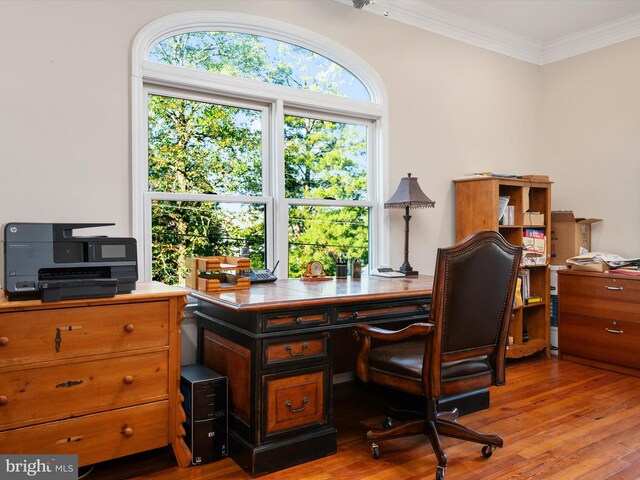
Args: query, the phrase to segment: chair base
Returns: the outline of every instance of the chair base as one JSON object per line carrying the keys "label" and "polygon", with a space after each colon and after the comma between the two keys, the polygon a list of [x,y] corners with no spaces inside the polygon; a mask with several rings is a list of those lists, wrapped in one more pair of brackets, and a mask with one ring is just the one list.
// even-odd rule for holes
{"label": "chair base", "polygon": [[[368,431],[365,439],[372,444],[372,450],[374,458],[379,458],[380,452],[377,442],[390,439],[423,434],[428,437],[438,462],[436,478],[442,479],[446,470],[447,458],[440,441],[440,436],[451,437],[484,445],[482,455],[486,458],[490,457],[494,449],[503,446],[503,438],[497,435],[483,434],[457,423],[458,413],[456,409],[450,412],[436,412],[435,402],[427,400],[427,416],[403,422],[395,426],[390,419],[385,420],[386,428]],[[402,411],[403,416],[411,412]]]}

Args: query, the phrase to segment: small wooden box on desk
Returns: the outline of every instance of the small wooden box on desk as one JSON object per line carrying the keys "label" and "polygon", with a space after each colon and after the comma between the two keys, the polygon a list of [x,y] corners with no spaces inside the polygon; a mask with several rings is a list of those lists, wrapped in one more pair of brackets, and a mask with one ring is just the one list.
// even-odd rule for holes
{"label": "small wooden box on desk", "polygon": [[171,444],[179,465],[187,467],[191,455],[184,441],[184,417],[179,389],[180,371],[180,325],[186,300],[186,291],[156,283],[141,283],[133,293],[107,298],[71,300],[47,303],[36,300],[8,302],[0,294],[0,454],[78,454],[79,467]]}
{"label": "small wooden box on desk", "polygon": [[[514,307],[509,332],[514,344],[508,345],[507,358],[517,358],[531,355],[541,351],[550,358],[550,278],[549,267],[551,212],[551,182],[543,176],[535,176],[519,178],[484,176],[454,180],[456,188],[456,241],[460,241],[469,235],[480,230],[494,230],[502,234],[509,243],[522,247],[525,228],[531,228],[545,233],[545,258],[541,258],[541,263],[527,264],[523,261],[523,268],[528,270],[530,281],[530,293],[542,297],[540,302]],[[514,214],[513,223],[508,225],[500,224],[498,216],[500,197],[509,197],[508,205],[513,207]],[[530,224],[530,219],[543,220],[540,224]],[[528,338],[523,335],[525,325]],[[524,212],[537,212],[527,216]]]}
{"label": "small wooden box on desk", "polygon": [[558,313],[559,353],[560,359],[640,376],[640,298],[640,277],[623,275],[610,272],[602,273],[575,271],[558,271]]}

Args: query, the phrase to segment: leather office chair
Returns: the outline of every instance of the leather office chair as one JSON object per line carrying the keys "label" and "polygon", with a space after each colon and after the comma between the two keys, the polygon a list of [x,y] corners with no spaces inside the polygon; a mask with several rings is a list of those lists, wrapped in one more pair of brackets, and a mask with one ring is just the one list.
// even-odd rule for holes
{"label": "leather office chair", "polygon": [[437,402],[440,397],[475,391],[505,383],[505,355],[517,276],[523,249],[507,243],[500,234],[492,231],[482,231],[471,235],[456,245],[438,250],[430,315],[430,322],[416,323],[398,331],[392,331],[361,324],[355,325],[356,337],[361,341],[357,364],[357,375],[363,382],[371,382],[407,393],[421,396],[424,400],[424,410],[419,419],[405,422],[393,427],[388,418],[382,430],[372,430],[367,433],[367,441],[371,442],[374,459],[380,457],[377,441],[424,433],[429,439],[438,461],[436,479],[443,479],[448,461],[438,436],[442,435],[483,444],[482,454],[489,458],[495,448],[504,446],[502,438],[496,435],[485,435],[456,423],[457,411],[437,414]]}

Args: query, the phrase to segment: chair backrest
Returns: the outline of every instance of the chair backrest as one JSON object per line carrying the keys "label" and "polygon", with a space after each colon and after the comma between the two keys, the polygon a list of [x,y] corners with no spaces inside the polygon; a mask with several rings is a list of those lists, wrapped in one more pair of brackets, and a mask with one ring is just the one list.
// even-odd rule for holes
{"label": "chair backrest", "polygon": [[[430,317],[435,326],[435,332],[431,349],[431,366],[446,362],[459,360],[487,354],[494,370],[497,384],[504,383],[504,368],[509,325],[512,311],[516,283],[523,248],[510,245],[499,233],[492,231],[479,231],[451,247],[438,249]],[[439,395],[439,368],[435,367],[436,375],[431,377],[432,394]]]}

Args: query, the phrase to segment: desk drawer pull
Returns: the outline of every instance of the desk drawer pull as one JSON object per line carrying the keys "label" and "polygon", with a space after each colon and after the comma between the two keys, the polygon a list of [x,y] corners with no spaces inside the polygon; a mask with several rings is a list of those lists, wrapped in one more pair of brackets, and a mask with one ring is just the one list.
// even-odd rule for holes
{"label": "desk drawer pull", "polygon": [[63,444],[75,442],[79,442],[79,441],[83,440],[83,437],[84,436],[81,435],[77,436],[67,437],[56,441],[56,444]]}
{"label": "desk drawer pull", "polygon": [[617,287],[609,286],[605,286],[606,289],[614,291],[622,291],[623,289],[623,287]]}
{"label": "desk drawer pull", "polygon": [[302,403],[302,406],[298,408],[293,408],[292,406],[292,402],[289,400],[285,401],[285,406],[289,408],[289,410],[293,413],[299,413],[304,411],[309,401],[308,397],[304,396]]}
{"label": "desk drawer pull", "polygon": [[359,313],[358,311],[354,311],[353,313],[352,311],[352,318],[357,319],[359,317]]}
{"label": "desk drawer pull", "polygon": [[423,311],[427,311],[429,307],[427,304],[423,304],[418,308]]}
{"label": "desk drawer pull", "polygon": [[74,386],[83,384],[83,380],[69,380],[69,381],[61,383],[56,385],[56,388],[61,388],[72,387]]}
{"label": "desk drawer pull", "polygon": [[287,351],[291,357],[293,357],[302,356],[307,348],[309,348],[309,343],[305,342],[302,345],[301,351],[297,352],[292,352],[292,348],[291,345],[287,344],[284,347],[285,351]]}
{"label": "desk drawer pull", "polygon": [[304,319],[301,317],[297,317],[296,320],[295,320],[298,325],[301,325],[303,323]]}
{"label": "desk drawer pull", "polygon": [[605,327],[605,331],[609,332],[607,333],[618,334],[623,334],[623,330],[610,329],[610,328]]}
{"label": "desk drawer pull", "polygon": [[0,406],[3,406],[7,404],[8,402],[8,397],[5,395],[0,395]]}
{"label": "desk drawer pull", "polygon": [[1,336],[3,337],[0,337],[0,347],[3,346],[7,346],[9,343],[9,338],[5,336]]}

